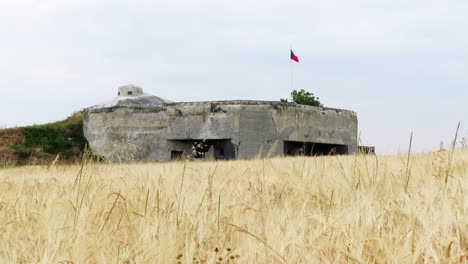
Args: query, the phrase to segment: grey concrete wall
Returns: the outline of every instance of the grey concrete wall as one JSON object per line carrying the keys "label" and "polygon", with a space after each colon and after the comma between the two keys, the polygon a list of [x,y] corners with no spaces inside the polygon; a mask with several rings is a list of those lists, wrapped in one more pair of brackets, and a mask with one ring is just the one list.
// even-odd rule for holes
{"label": "grey concrete wall", "polygon": [[265,155],[269,151],[274,155],[283,155],[283,140],[348,145],[351,151],[355,150],[357,143],[357,118],[354,112],[343,110],[305,106],[301,106],[289,103],[246,101],[222,101],[218,102],[181,103],[166,104],[158,107],[125,107],[89,108],[84,110],[84,133],[93,151],[111,161],[152,160],[170,160],[172,150],[184,151],[184,155],[190,151],[190,145],[184,144],[182,140],[215,139],[230,139],[234,145],[236,158],[253,158],[261,151]]}
{"label": "grey concrete wall", "polygon": [[247,107],[240,112],[239,119],[239,149],[238,158],[248,158],[255,157],[256,155],[265,156],[271,149],[276,155],[280,154],[278,149],[272,149],[274,142],[281,139],[278,134],[278,130],[273,118],[274,112],[267,108],[261,107]]}
{"label": "grey concrete wall", "polygon": [[110,111],[103,111],[99,112],[93,111],[84,111],[84,132],[92,150],[96,154],[102,156],[111,161],[148,160],[164,160],[170,158],[170,153],[168,154],[166,150],[166,140],[160,140],[166,137],[166,133],[169,116],[166,111],[148,111],[145,109],[117,108]]}
{"label": "grey concrete wall", "polygon": [[236,115],[234,111],[224,112],[221,111],[217,112],[210,112],[210,106],[202,105],[198,108],[188,105],[174,105],[167,108],[170,112],[175,112],[179,114],[171,116],[171,121],[168,125],[167,134],[167,138],[172,140],[181,139],[220,139],[233,138],[235,131],[234,125],[235,123]]}
{"label": "grey concrete wall", "polygon": [[305,141],[310,142],[334,144],[353,145],[357,145],[357,117],[354,112],[342,110],[326,108],[319,108],[303,106],[298,106],[293,108],[289,107],[280,107],[273,115],[279,133],[283,139],[294,141]]}

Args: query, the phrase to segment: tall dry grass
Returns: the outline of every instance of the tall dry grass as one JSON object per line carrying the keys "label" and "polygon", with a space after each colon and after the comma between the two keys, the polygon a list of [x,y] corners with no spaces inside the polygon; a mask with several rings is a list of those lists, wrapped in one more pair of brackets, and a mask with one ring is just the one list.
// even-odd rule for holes
{"label": "tall dry grass", "polygon": [[20,167],[0,169],[0,263],[354,263],[468,263],[468,152],[455,152],[450,162],[448,152],[437,153],[406,156],[342,156],[307,158],[278,158],[262,160],[217,162],[185,162],[119,165],[86,164],[82,166]]}

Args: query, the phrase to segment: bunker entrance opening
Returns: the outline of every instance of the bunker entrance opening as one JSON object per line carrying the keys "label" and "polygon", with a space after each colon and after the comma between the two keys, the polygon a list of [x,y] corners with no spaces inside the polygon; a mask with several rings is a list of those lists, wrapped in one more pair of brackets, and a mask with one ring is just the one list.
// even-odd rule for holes
{"label": "bunker entrance opening", "polygon": [[172,150],[171,153],[171,160],[182,160],[183,158],[183,151]]}
{"label": "bunker entrance opening", "polygon": [[183,156],[185,156],[197,159],[211,159],[220,160],[231,159],[235,159],[235,148],[230,139],[198,139],[200,140],[194,139],[190,140],[170,140],[175,143],[180,147],[177,149],[171,150],[171,159],[179,159]]}
{"label": "bunker entrance opening", "polygon": [[333,155],[337,155],[348,154],[348,146],[346,145],[333,144],[317,143],[311,142],[289,141],[284,141],[284,156],[310,156]]}

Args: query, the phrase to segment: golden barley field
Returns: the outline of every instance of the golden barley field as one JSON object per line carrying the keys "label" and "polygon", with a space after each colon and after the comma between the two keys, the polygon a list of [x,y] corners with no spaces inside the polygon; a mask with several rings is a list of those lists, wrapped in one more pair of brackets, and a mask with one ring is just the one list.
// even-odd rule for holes
{"label": "golden barley field", "polygon": [[259,159],[250,161],[198,162],[190,161],[115,165],[90,162],[72,166],[40,166],[18,167],[0,169],[0,263],[289,263],[468,263],[468,151],[446,151],[426,154],[391,156],[368,156],[364,155]]}

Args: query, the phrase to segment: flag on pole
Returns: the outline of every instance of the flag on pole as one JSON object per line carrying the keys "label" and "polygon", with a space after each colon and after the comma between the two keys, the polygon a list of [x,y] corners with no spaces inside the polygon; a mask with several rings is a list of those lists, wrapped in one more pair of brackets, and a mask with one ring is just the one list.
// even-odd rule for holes
{"label": "flag on pole", "polygon": [[299,62],[299,59],[293,52],[291,48],[290,53],[290,59],[294,61]]}

